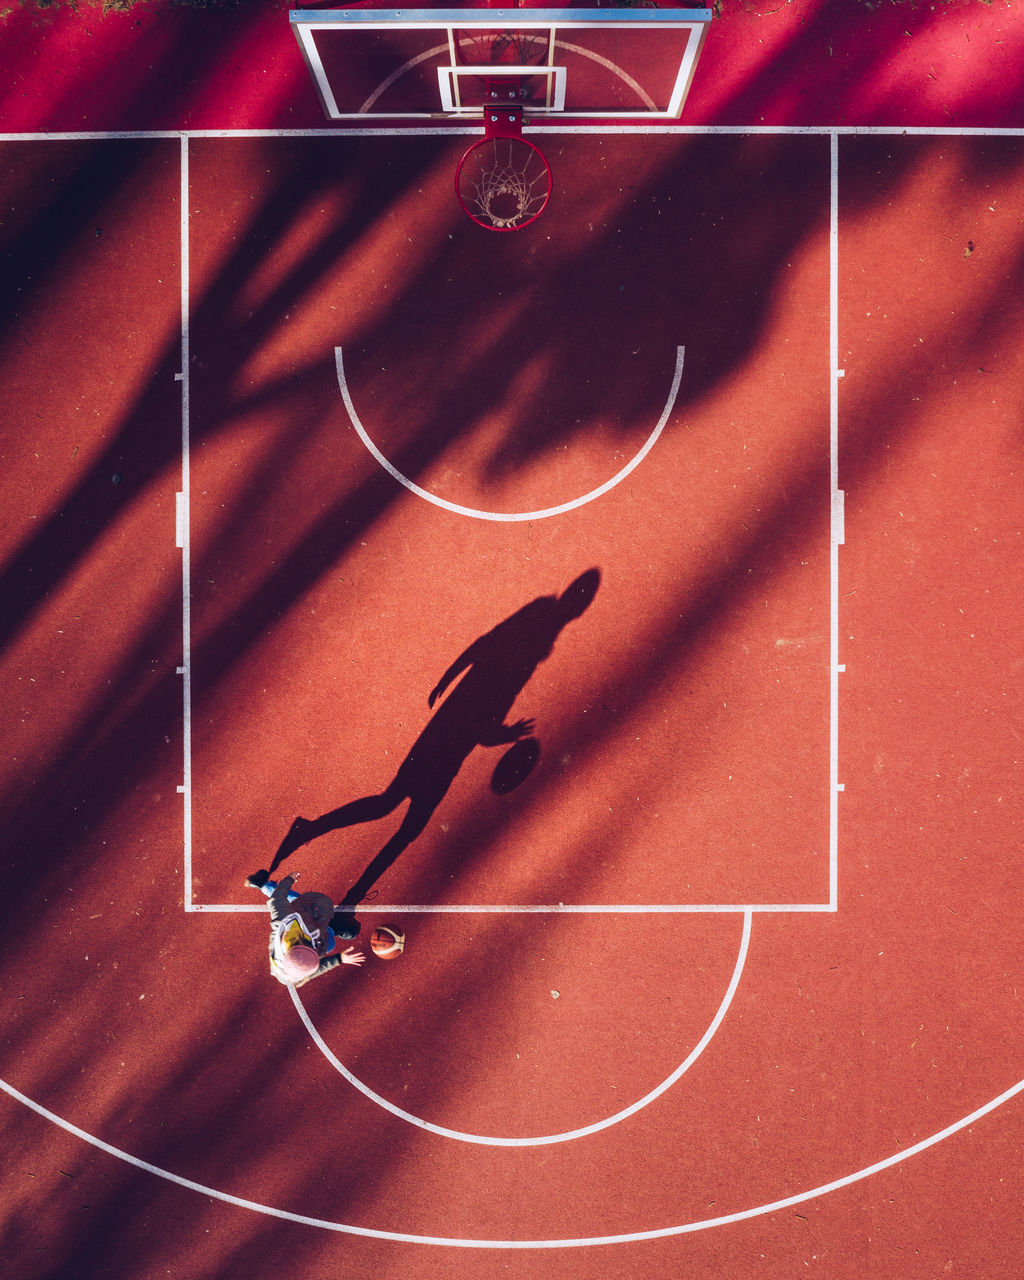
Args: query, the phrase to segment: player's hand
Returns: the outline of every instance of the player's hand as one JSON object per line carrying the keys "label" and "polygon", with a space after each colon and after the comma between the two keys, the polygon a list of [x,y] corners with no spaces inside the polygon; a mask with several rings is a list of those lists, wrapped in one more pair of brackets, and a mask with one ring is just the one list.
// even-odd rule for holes
{"label": "player's hand", "polygon": [[364,953],[360,951],[356,951],[354,947],[350,946],[345,951],[341,953],[341,962],[344,964],[349,964],[358,966],[363,964],[366,958]]}
{"label": "player's hand", "polygon": [[533,733],[535,722],[533,719],[521,719],[509,728],[510,740],[517,741],[524,737],[528,736]]}
{"label": "player's hand", "polygon": [[285,875],[278,883],[278,888],[288,892],[293,884],[300,876],[301,872],[296,872]]}

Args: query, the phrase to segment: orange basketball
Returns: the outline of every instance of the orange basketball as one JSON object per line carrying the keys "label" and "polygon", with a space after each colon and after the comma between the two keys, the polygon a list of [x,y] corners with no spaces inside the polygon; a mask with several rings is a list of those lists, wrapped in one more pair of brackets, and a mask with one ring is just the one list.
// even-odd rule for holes
{"label": "orange basketball", "polygon": [[405,942],[405,935],[394,926],[382,925],[375,928],[371,933],[370,944],[373,953],[379,958],[388,960],[396,958],[403,953]]}

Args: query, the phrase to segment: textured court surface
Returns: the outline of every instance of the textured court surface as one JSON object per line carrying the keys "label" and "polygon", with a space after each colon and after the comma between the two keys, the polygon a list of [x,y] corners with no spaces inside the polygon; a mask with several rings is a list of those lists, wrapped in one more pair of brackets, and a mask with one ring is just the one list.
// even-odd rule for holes
{"label": "textured court surface", "polygon": [[[1021,22],[1008,8],[966,4],[878,11],[806,3],[766,16],[739,4],[714,23],[690,110],[707,133],[545,137],[562,197],[522,236],[491,237],[464,219],[449,188],[458,139],[290,134],[321,126],[279,10],[259,10],[241,35],[232,11],[13,15],[2,30],[16,75],[0,121],[4,313],[3,564],[4,868],[19,888],[3,937],[1,1260],[17,1277],[214,1276],[399,1268],[411,1277],[549,1276],[1015,1276],[1021,1247],[1020,822],[1021,362]],[[522,788],[493,794],[494,750],[469,754],[419,836],[381,879],[365,920],[389,909],[410,935],[404,958],[328,975],[293,1000],[265,975],[265,917],[241,879],[270,856],[295,814],[313,817],[387,786],[438,712],[427,696],[458,656],[484,636],[498,682],[527,642],[506,620],[596,566],[602,581],[587,611],[561,628],[509,713],[534,719],[542,755]],[[291,856],[305,883],[340,896],[399,824],[401,813],[328,834]],[[99,75],[118,41],[177,74],[168,93]],[[77,50],[78,82],[43,95],[27,51],[42,70]],[[180,130],[273,130],[212,137]]]}

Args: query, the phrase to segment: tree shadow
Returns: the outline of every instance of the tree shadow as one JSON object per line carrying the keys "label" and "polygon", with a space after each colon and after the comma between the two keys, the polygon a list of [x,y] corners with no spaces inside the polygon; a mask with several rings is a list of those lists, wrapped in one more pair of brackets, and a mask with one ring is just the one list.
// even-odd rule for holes
{"label": "tree shadow", "polygon": [[354,908],[411,843],[421,834],[471,752],[478,746],[493,747],[520,742],[532,732],[533,720],[505,721],[513,705],[541,661],[548,657],[560,632],[570,622],[581,617],[592,602],[600,584],[600,572],[595,567],[580,575],[560,596],[539,596],[473,642],[449,667],[427,698],[432,709],[453,682],[462,676],[417,739],[389,785],[381,793],[360,797],[314,819],[296,818],[273,858],[270,874],[295,850],[330,832],[386,817],[407,799],[410,805],[396,833],[388,840],[345,895],[342,905]]}

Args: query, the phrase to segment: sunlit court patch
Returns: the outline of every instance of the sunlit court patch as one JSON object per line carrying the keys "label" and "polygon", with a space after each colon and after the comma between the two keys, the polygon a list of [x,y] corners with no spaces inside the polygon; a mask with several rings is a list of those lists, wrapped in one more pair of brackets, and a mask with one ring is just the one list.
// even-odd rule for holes
{"label": "sunlit court patch", "polygon": [[[819,137],[546,139],[575,195],[521,236],[480,238],[436,188],[453,147],[447,138],[204,139],[191,141],[191,487],[194,902],[237,902],[238,869],[222,857],[242,828],[250,849],[274,850],[296,814],[311,820],[387,788],[434,713],[426,696],[457,656],[540,597],[555,597],[592,566],[601,585],[585,614],[567,623],[524,683],[509,717],[534,719],[540,757],[523,786],[497,796],[489,783],[498,755],[481,746],[454,772],[425,825],[380,882],[381,903],[722,906],[828,906],[830,861],[830,712],[829,139]],[[404,799],[381,818],[324,832],[291,856],[340,897],[403,819]],[[512,524],[438,508],[394,480],[358,437],[350,407],[393,468],[454,506],[500,514],[563,506],[617,475],[666,416],[655,445],[626,479],[584,506]],[[348,407],[338,381],[337,351],[344,351]]]}

